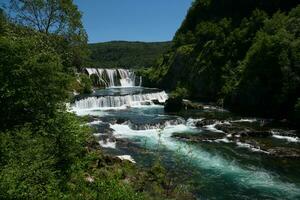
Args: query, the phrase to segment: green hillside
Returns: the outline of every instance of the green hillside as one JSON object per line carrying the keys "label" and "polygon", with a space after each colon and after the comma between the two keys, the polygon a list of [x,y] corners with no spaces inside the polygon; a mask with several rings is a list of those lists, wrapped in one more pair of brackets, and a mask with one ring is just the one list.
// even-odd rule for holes
{"label": "green hillside", "polygon": [[112,68],[132,68],[149,67],[153,65],[158,56],[162,54],[168,50],[171,46],[171,42],[155,42],[151,43],[139,42],[115,41],[110,42],[90,44],[88,45],[91,51],[90,60],[90,64],[95,67]]}
{"label": "green hillside", "polygon": [[260,0],[195,0],[181,26],[174,37],[172,50],[162,56],[155,67],[150,70],[146,70],[144,75],[150,77],[147,83],[170,90],[187,91],[190,98],[199,100],[216,102],[232,110],[250,115],[256,115],[280,118],[293,117],[297,106],[297,100],[300,96],[300,57],[299,24],[300,10],[299,1],[293,0],[289,1],[281,0],[274,1]]}

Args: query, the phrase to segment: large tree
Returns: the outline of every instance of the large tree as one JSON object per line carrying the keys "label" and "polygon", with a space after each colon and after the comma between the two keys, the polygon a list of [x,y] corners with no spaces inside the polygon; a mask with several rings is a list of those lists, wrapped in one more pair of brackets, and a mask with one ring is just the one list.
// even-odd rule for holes
{"label": "large tree", "polygon": [[72,0],[10,0],[10,7],[15,14],[14,19],[23,25],[32,27],[38,30],[47,34],[51,33],[62,34],[79,33],[83,28],[81,21],[81,14],[78,9],[76,5],[74,5]]}
{"label": "large tree", "polygon": [[10,16],[13,21],[21,25],[38,31],[50,37],[46,37],[47,40],[52,38],[51,43],[64,60],[63,65],[68,68],[73,67],[81,68],[88,52],[87,45],[87,35],[81,21],[82,15],[77,6],[73,2],[73,0],[10,0],[10,4],[9,6],[11,15]]}

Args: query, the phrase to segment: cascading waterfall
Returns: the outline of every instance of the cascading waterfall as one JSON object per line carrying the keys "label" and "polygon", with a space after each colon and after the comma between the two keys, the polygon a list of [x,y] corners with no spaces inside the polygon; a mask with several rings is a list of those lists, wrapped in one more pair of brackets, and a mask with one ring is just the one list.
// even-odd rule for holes
{"label": "cascading waterfall", "polygon": [[106,69],[106,72],[108,76],[110,82],[109,85],[110,87],[114,87],[115,85],[114,77],[116,76],[117,72],[117,70],[111,69]]}
{"label": "cascading waterfall", "polygon": [[85,68],[85,69],[89,76],[94,75],[95,75],[99,78],[99,82],[101,86],[102,85],[106,87],[119,87],[119,86],[123,87],[127,87],[142,86],[142,80],[141,76],[139,82],[136,86],[136,76],[134,72],[130,70],[126,69],[103,69],[97,68],[99,69],[93,68]]}
{"label": "cascading waterfall", "polygon": [[118,71],[120,76],[120,80],[121,86],[126,87],[131,87],[135,86],[135,77],[136,79],[134,72],[132,72],[128,70],[123,69],[119,69],[116,71]]}
{"label": "cascading waterfall", "polygon": [[163,104],[166,100],[167,100],[168,96],[163,90],[162,92],[143,94],[128,95],[122,96],[112,96],[94,97],[90,97],[75,102],[74,107],[74,108],[78,109],[82,109],[113,108],[123,107],[126,106],[126,107],[139,106],[153,104],[152,100],[156,100]]}
{"label": "cascading waterfall", "polygon": [[106,87],[108,85],[104,78],[103,79],[104,69],[97,69],[99,79],[100,83],[101,83]]}

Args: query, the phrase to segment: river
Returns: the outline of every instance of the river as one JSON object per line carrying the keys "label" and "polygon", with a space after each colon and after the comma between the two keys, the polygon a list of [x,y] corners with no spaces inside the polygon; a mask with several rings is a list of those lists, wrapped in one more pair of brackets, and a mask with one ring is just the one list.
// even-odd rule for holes
{"label": "river", "polygon": [[[199,199],[300,199],[300,159],[272,152],[278,149],[300,149],[300,141],[296,134],[287,128],[270,124],[267,129],[272,132],[272,136],[255,138],[248,137],[244,139],[240,134],[233,135],[220,130],[217,125],[229,125],[234,124],[245,129],[259,129],[266,120],[251,118],[242,118],[220,108],[206,105],[200,110],[184,111],[180,113],[172,114],[165,113],[162,103],[168,98],[167,94],[162,90],[139,87],[118,88],[114,87],[105,89],[97,90],[91,95],[78,97],[72,105],[72,109],[78,116],[91,115],[91,124],[97,131],[94,135],[106,152],[115,155],[130,155],[139,166],[144,167],[150,166],[158,155],[161,159],[163,164],[174,176],[178,176],[178,180],[182,179],[193,183],[193,191]],[[196,124],[207,119],[213,120],[210,124],[200,126]]]}

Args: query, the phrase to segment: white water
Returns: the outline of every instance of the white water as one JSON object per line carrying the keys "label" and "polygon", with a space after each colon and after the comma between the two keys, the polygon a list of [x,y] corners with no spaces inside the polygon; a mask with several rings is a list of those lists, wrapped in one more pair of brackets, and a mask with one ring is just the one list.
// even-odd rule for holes
{"label": "white water", "polygon": [[238,120],[234,120],[230,122],[245,122],[252,123],[257,122],[257,119],[242,119]]}
{"label": "white water", "polygon": [[115,149],[116,147],[116,141],[102,140],[99,141],[100,146],[102,146],[104,148],[110,148]]}
{"label": "white water", "polygon": [[[212,154],[203,150],[199,146],[189,145],[171,138],[172,133],[185,132],[194,132],[195,129],[186,125],[172,125],[168,126],[163,129],[133,130],[126,124],[115,124],[110,126],[114,131],[114,136],[118,138],[144,138],[145,142],[144,143],[148,148],[157,149],[159,145],[179,154],[187,159],[192,159],[194,165],[200,169],[210,170],[218,176],[230,176],[233,182],[247,188],[254,188],[259,190],[262,192],[271,192],[276,195],[284,194],[288,196],[282,196],[283,199],[295,199],[300,193],[300,189],[293,184],[281,181],[277,176],[263,169],[256,167],[247,168],[240,165],[234,161],[227,160],[217,154]],[[238,144],[242,147],[253,148],[247,144],[242,143]],[[253,149],[253,151],[261,151],[258,149]]]}
{"label": "white water", "polygon": [[295,136],[294,137],[290,136],[281,135],[280,132],[279,132],[272,130],[271,133],[272,133],[272,137],[276,138],[277,139],[285,140],[292,143],[296,143],[300,142],[300,138]]}
{"label": "white water", "polygon": [[146,105],[153,105],[153,100],[157,100],[161,103],[163,103],[167,100],[168,96],[163,90],[162,92],[143,94],[128,95],[122,96],[114,96],[94,97],[90,97],[75,102],[73,106],[73,110],[84,109],[120,109],[128,107],[134,107]]}
{"label": "white water", "polygon": [[127,160],[133,163],[136,163],[134,159],[129,155],[122,155],[120,156],[116,156],[120,159],[123,160]]}
{"label": "white water", "polygon": [[140,77],[139,84],[137,85],[135,84],[136,80],[136,76],[134,72],[130,70],[126,69],[103,69],[89,68],[85,68],[89,76],[94,75],[96,75],[99,79],[99,83],[104,86],[107,87],[128,87],[141,86],[142,84],[142,77]]}
{"label": "white water", "polygon": [[289,142],[296,142],[294,143],[300,142],[300,139],[297,137],[285,136],[279,135],[275,135],[274,133],[273,137],[279,139],[287,140]]}

